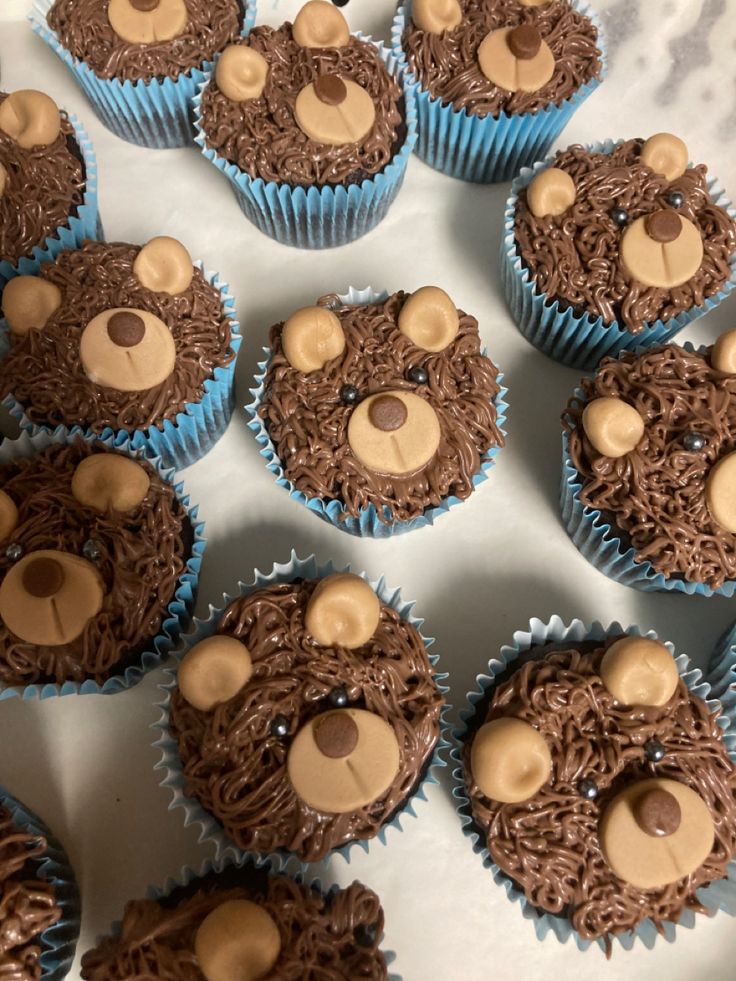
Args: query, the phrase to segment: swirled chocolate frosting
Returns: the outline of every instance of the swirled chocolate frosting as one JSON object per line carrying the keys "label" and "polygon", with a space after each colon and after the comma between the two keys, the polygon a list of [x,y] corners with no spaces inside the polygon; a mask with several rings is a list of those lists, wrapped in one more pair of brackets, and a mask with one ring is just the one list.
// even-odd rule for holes
{"label": "swirled chocolate frosting", "polygon": [[[493,691],[490,701],[479,705],[472,731],[485,721],[511,715],[529,723],[543,735],[552,756],[551,778],[530,800],[503,804],[483,796],[470,771],[470,738],[464,748],[465,781],[473,820],[497,866],[517,884],[533,907],[567,919],[584,939],[604,939],[609,949],[611,936],[634,928],[649,916],[660,930],[664,921],[677,921],[685,908],[704,911],[695,891],[723,877],[736,849],[736,770],[730,761],[715,714],[680,681],[673,697],[662,707],[622,707],[605,687],[598,672],[605,649],[617,638],[611,637],[603,644],[558,651],[535,648],[512,666],[513,675]],[[712,814],[715,832],[712,850],[697,871],[663,887],[643,890],[618,878],[605,860],[598,832],[599,820],[610,800],[629,785],[654,776],[678,781],[696,791]],[[666,752],[660,763],[648,762],[643,748],[649,739],[662,743]],[[595,800],[586,799],[577,788],[582,780],[594,780],[599,792]]]}
{"label": "swirled chocolate frosting", "polygon": [[[378,947],[383,928],[383,910],[375,893],[356,882],[328,897],[285,876],[262,876],[266,880],[254,888],[248,885],[222,889],[215,876],[208,876],[208,883],[193,891],[198,881],[162,900],[131,901],[126,906],[119,934],[106,938],[83,956],[81,978],[89,981],[205,981],[193,949],[196,932],[207,915],[224,902],[242,900],[256,901],[274,920],[280,933],[282,945],[278,961],[261,981],[353,981],[358,978],[382,981],[388,977],[385,957]],[[229,869],[231,881],[243,873]]]}
{"label": "swirled chocolate frosting", "polygon": [[0,977],[5,981],[40,981],[42,974],[40,960],[41,950],[40,935],[61,918],[61,910],[56,901],[52,885],[38,878],[38,863],[46,849],[45,841],[16,826],[13,822],[9,811],[0,804]]}
{"label": "swirled chocolate frosting", "polygon": [[[81,249],[62,252],[54,263],[43,264],[38,275],[58,286],[62,293],[62,305],[49,319],[42,330],[32,330],[21,337],[11,336],[11,350],[0,363],[0,394],[13,396],[23,407],[31,422],[51,427],[81,425],[99,433],[107,427],[128,431],[161,425],[165,419],[173,419],[190,403],[202,400],[205,384],[216,368],[232,361],[230,322],[223,309],[219,291],[207,283],[201,271],[195,268],[190,287],[178,295],[154,292],[141,285],[131,269],[141,247],[122,243],[99,243],[87,241]],[[85,373],[79,355],[81,331],[98,313],[118,307],[130,307],[152,312],[170,328],[176,347],[175,369],[162,383],[144,391],[124,392],[94,384]]]}
{"label": "swirled chocolate frosting", "polygon": [[[256,50],[270,65],[262,96],[239,103],[224,97],[213,76],[202,97],[202,121],[207,145],[251,177],[296,186],[348,185],[358,183],[384,170],[399,150],[406,136],[402,92],[397,82],[388,72],[375,46],[354,37],[342,48],[304,48],[294,42],[291,23],[287,23],[276,29],[260,25],[238,42]],[[308,137],[298,126],[295,115],[295,102],[300,91],[320,75],[336,74],[359,85],[370,95],[375,107],[375,122],[368,134],[358,142],[337,146],[320,143]]]}
{"label": "swirled chocolate frosting", "polygon": [[144,44],[128,43],[114,31],[108,17],[109,0],[56,0],[47,16],[48,26],[55,32],[61,43],[76,59],[89,65],[96,75],[104,79],[114,78],[132,81],[170,78],[174,79],[214,58],[217,53],[239,36],[243,25],[243,4],[238,0],[185,0],[189,18],[182,34],[170,40]]}
{"label": "swirled chocolate frosting", "polygon": [[[525,7],[516,0],[459,0],[463,15],[462,22],[454,29],[437,34],[422,31],[409,19],[401,41],[411,69],[429,95],[458,110],[482,117],[535,112],[552,104],[559,105],[601,72],[601,53],[597,46],[598,31],[589,19],[571,8],[568,0],[555,0],[538,7]],[[481,71],[478,60],[478,50],[489,31],[533,23],[555,57],[555,70],[551,80],[535,92],[505,90],[492,82]]]}
{"label": "swirled chocolate frosting", "polygon": [[103,579],[105,595],[100,613],[89,621],[78,638],[67,644],[43,647],[20,640],[0,621],[0,685],[24,685],[47,682],[82,681],[90,677],[99,683],[137,661],[158,633],[190,554],[193,534],[189,519],[170,485],[161,480],[150,465],[140,460],[150,477],[150,487],[142,503],[130,511],[102,513],[80,504],[72,494],[71,481],[78,463],[92,453],[109,452],[99,445],[92,447],[79,438],[73,445],[52,446],[32,457],[0,466],[0,486],[13,500],[18,510],[18,525],[0,547],[0,582],[11,566],[6,550],[11,543],[21,546],[23,555],[43,549],[58,549],[83,557],[85,542],[94,541],[99,554],[95,563]]}
{"label": "swirled chocolate frosting", "polygon": [[[576,202],[560,216],[535,217],[528,208],[526,190],[520,191],[515,218],[516,249],[539,290],[565,310],[570,306],[578,317],[586,313],[637,334],[659,319],[666,321],[686,310],[702,305],[705,299],[719,291],[731,274],[729,262],[736,248],[736,224],[724,209],[714,203],[708,190],[706,165],[695,166],[671,183],[639,160],[643,142],[636,138],[622,143],[610,153],[591,153],[581,146],[573,146],[557,154],[552,165],[569,173],[576,187]],[[630,277],[620,260],[620,240],[627,226],[617,226],[610,213],[615,207],[627,210],[629,223],[642,216],[670,207],[666,197],[679,191],[685,199],[679,213],[701,230],[705,256],[696,274],[680,286],[669,289],[647,286]]]}
{"label": "swirled chocolate frosting", "polygon": [[[563,426],[569,434],[569,456],[583,483],[579,498],[586,505],[600,510],[620,531],[624,548],[634,547],[638,563],[647,561],[667,578],[680,578],[718,588],[727,580],[736,579],[736,536],[719,525],[711,516],[706,502],[706,480],[713,465],[736,448],[736,377],[719,372],[710,365],[710,348],[703,355],[672,344],[636,356],[625,352],[619,359],[605,358],[595,377],[582,380],[583,398],[572,397],[563,416]],[[618,397],[636,408],[645,423],[644,437],[632,451],[616,459],[602,456],[591,444],[582,426],[582,413],[587,402],[602,396]],[[701,434],[706,443],[700,451],[688,450],[682,441],[689,432]]]}
{"label": "swirled chocolate frosting", "polygon": [[[25,149],[0,129],[0,165],[6,173],[6,181],[0,197],[0,259],[16,265],[22,257],[28,256],[60,227],[68,227],[69,217],[76,216],[78,207],[82,204],[85,190],[85,170],[81,153],[76,141],[73,127],[64,111],[60,111],[61,130],[52,144]],[[7,93],[0,93],[0,104],[7,98]]]}
{"label": "swirled chocolate frosting", "polygon": [[[239,638],[252,653],[253,677],[237,695],[208,712],[194,709],[177,688],[172,697],[170,724],[182,761],[186,793],[216,817],[239,848],[260,854],[286,849],[305,861],[316,861],[348,841],[373,838],[410,797],[423,776],[437,742],[443,701],[420,634],[391,608],[382,602],[379,625],[369,643],[357,649],[319,647],[305,630],[304,613],[317,581],[300,581],[269,586],[232,602],[220,617],[216,632]],[[350,708],[364,708],[379,715],[393,727],[400,749],[399,771],[381,799],[351,813],[331,814],[315,810],[297,796],[288,778],[286,763],[290,742],[304,724],[330,708],[329,695],[336,689],[344,689]],[[288,734],[281,738],[271,730],[277,716],[286,721]]]}
{"label": "swirled chocolate frosting", "polygon": [[[335,294],[318,301],[331,309],[341,321],[347,343],[343,355],[327,363],[322,371],[305,374],[293,368],[284,355],[281,340],[283,322],[271,329],[272,356],[265,381],[265,391],[259,411],[287,477],[306,496],[341,500],[347,513],[355,516],[372,503],[382,521],[408,521],[452,495],[465,500],[473,490],[473,476],[481,469],[481,461],[491,448],[504,446],[504,438],[497,425],[494,401],[500,390],[497,367],[482,354],[477,319],[461,311],[458,335],[444,350],[434,354],[419,348],[398,328],[398,316],[410,294],[398,292],[381,302],[352,306],[343,305]],[[383,475],[369,469],[353,454],[346,435],[353,407],[341,402],[340,391],[347,384],[357,387],[360,399],[385,389],[412,392],[427,400],[437,414],[442,431],[438,452],[423,469],[406,476]],[[426,384],[413,384],[406,375],[412,367],[423,367],[429,376]]]}

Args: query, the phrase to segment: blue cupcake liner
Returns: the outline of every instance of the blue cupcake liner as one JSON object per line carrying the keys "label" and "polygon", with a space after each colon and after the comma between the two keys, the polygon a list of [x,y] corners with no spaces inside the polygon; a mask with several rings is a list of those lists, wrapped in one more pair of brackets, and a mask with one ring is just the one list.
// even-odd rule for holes
{"label": "blue cupcake liner", "polygon": [[418,132],[417,155],[430,166],[450,176],[470,182],[493,183],[512,179],[522,167],[529,166],[546,154],[573,114],[601,83],[607,71],[605,38],[600,20],[583,0],[572,0],[572,7],[591,20],[598,31],[598,47],[601,52],[601,72],[599,78],[591,80],[558,105],[552,105],[532,113],[510,114],[502,112],[497,116],[480,116],[459,110],[422,90],[420,81],[411,73],[402,40],[406,25],[411,16],[412,0],[406,0],[396,12],[391,31],[392,49],[399,60],[416,95],[418,114]]}
{"label": "blue cupcake liner", "polygon": [[[33,31],[49,46],[72,73],[76,82],[87,97],[100,121],[114,134],[131,143],[152,148],[168,148],[192,145],[193,139],[192,104],[197,88],[214,63],[209,60],[174,79],[169,77],[161,79],[155,78],[133,82],[116,78],[104,79],[97,76],[87,63],[79,60],[64,48],[56,33],[50,29],[46,17],[55,0],[34,0],[29,18]],[[255,0],[244,0],[245,14],[242,33],[246,34],[255,23],[256,9]]]}
{"label": "blue cupcake liner", "polygon": [[[409,158],[416,142],[416,103],[413,91],[407,84],[397,58],[379,42],[374,43],[389,72],[396,77],[403,90],[407,131],[403,145],[383,171],[359,184],[303,188],[252,178],[207,145],[201,112],[202,95],[212,76],[212,69],[204,77],[194,102],[196,142],[205,158],[230,179],[237,200],[245,216],[265,234],[283,244],[306,249],[320,249],[336,247],[354,241],[367,233],[383,220],[401,187]],[[358,33],[357,38],[371,41]]]}
{"label": "blue cupcake liner", "polygon": [[[270,875],[285,874],[276,867],[272,858],[262,858],[249,854],[242,854],[238,856],[228,855],[222,856],[218,859],[204,859],[198,871],[184,865],[177,877],[170,876],[161,887],[149,886],[147,898],[157,901],[171,895],[175,890],[188,887],[197,881],[213,874],[219,875],[229,869],[249,869],[264,871]],[[318,876],[308,876],[302,868],[291,875],[294,881],[309,888],[318,890],[325,898],[332,898],[341,888],[336,884],[326,890]],[[387,965],[391,965],[397,956],[394,952],[382,949]],[[112,936],[119,936],[121,925],[119,920],[112,925]],[[399,975],[390,972],[387,981],[403,981]],[[104,938],[100,937],[98,943]]]}
{"label": "blue cupcake liner", "polygon": [[[530,621],[528,630],[514,632],[512,644],[502,647],[497,657],[489,660],[486,673],[477,676],[477,688],[467,694],[467,707],[460,711],[460,721],[453,733],[455,744],[450,754],[454,764],[453,775],[455,785],[453,793],[464,834],[470,839],[474,851],[481,856],[484,866],[491,870],[495,882],[504,887],[509,899],[520,904],[524,918],[532,921],[538,939],[542,940],[551,933],[563,944],[571,939],[582,952],[595,945],[606,951],[605,939],[594,941],[583,939],[564,916],[547,913],[529,903],[523,891],[493,862],[483,839],[473,822],[463,777],[462,747],[479,705],[494,687],[497,679],[525,652],[536,646],[559,642],[603,641],[608,635],[625,633],[658,640],[655,631],[643,632],[638,626],[630,626],[625,629],[616,621],[605,628],[598,620],[588,625],[577,619],[568,624],[555,614],[547,624],[536,618]],[[675,941],[676,927],[691,929],[696,923],[696,913],[691,909],[684,909],[678,922],[666,921],[660,932],[652,919],[645,919],[635,930],[614,935],[613,940],[629,951],[638,941],[650,950],[660,935],[668,942]],[[697,898],[712,915],[720,909],[736,916],[736,859],[728,864],[727,877],[698,890]],[[711,714],[721,707],[699,669],[693,667],[685,654],[676,656],[673,644],[665,641],[665,645],[674,656],[679,674],[692,694],[704,700]],[[718,720],[730,758],[736,765],[736,733],[729,726],[729,719],[723,714]]]}
{"label": "blue cupcake liner", "polygon": [[[421,515],[406,521],[381,521],[376,506],[372,504],[362,510],[357,518],[349,514],[340,500],[307,496],[288,480],[263,421],[257,414],[265,392],[265,380],[271,356],[271,348],[263,348],[266,358],[258,364],[254,388],[250,389],[253,399],[245,408],[250,418],[248,425],[255,435],[268,469],[275,477],[278,485],[286,489],[291,497],[329,524],[352,535],[363,537],[386,538],[432,524],[439,517],[463,501],[454,495],[444,499],[440,505],[429,508]],[[378,292],[369,287],[360,290],[351,286],[346,294],[340,294],[340,299],[347,304],[368,304],[387,299],[388,291]],[[482,457],[480,470],[472,477],[474,488],[485,481],[502,447],[493,447]],[[507,434],[502,428],[507,416],[509,406],[505,399],[509,390],[502,385],[494,403],[497,414],[497,424],[504,438]],[[503,374],[499,372],[498,381],[503,382]]]}
{"label": "blue cupcake liner", "polygon": [[9,811],[15,824],[31,834],[45,839],[47,847],[44,854],[38,860],[38,877],[53,885],[56,902],[62,912],[61,919],[43,932],[40,936],[41,953],[42,981],[60,981],[67,976],[73,962],[80,929],[80,900],[78,888],[73,870],[63,848],[44,823],[0,785],[0,804]]}
{"label": "blue cupcake liner", "polygon": [[[657,572],[649,561],[637,561],[635,549],[624,545],[619,528],[606,520],[601,510],[586,506],[580,499],[583,487],[583,480],[573,464],[569,454],[569,438],[567,433],[562,433],[562,474],[560,494],[560,506],[563,523],[572,541],[581,553],[596,569],[617,582],[644,591],[676,592],[706,597],[715,595],[732,597],[736,591],[736,580],[728,580],[715,590],[709,585],[678,578],[666,578],[661,572]],[[583,390],[577,387],[573,396],[581,401],[585,400]],[[684,344],[685,350],[695,350],[691,344]]]}
{"label": "blue cupcake liner", "polygon": [[[736,253],[730,259],[731,275],[719,292],[705,299],[703,306],[691,308],[664,322],[660,320],[646,325],[640,333],[633,333],[615,323],[606,325],[601,316],[595,317],[586,313],[578,316],[570,307],[562,311],[559,300],[551,300],[537,289],[536,283],[518,255],[514,229],[516,206],[519,192],[530,183],[536,174],[555,163],[552,156],[523,170],[513,182],[504,217],[504,233],[501,245],[501,274],[507,304],[520,332],[533,346],[561,364],[592,372],[603,357],[616,356],[624,350],[644,349],[668,342],[685,327],[719,305],[736,285]],[[736,220],[736,212],[716,178],[708,180],[708,191],[713,201]],[[610,153],[624,141],[607,141],[586,147],[591,153]]]}
{"label": "blue cupcake liner", "polygon": [[[167,680],[160,687],[165,697],[156,706],[161,709],[161,717],[151,727],[160,734],[152,744],[161,752],[161,758],[154,768],[165,773],[159,785],[170,790],[172,798],[167,810],[184,809],[184,826],[199,825],[199,842],[214,845],[216,859],[241,857],[244,853],[228,836],[221,824],[195,799],[185,795],[185,780],[177,743],[168,730],[171,700],[176,687],[176,668],[169,668],[164,671]],[[223,610],[233,599],[249,594],[273,583],[290,582],[297,578],[322,578],[336,572],[352,571],[350,566],[335,567],[332,562],[319,563],[314,555],[302,560],[293,550],[287,563],[276,563],[267,575],[256,569],[252,580],[247,583],[239,581],[235,596],[225,594],[219,607],[209,606],[209,616],[205,619],[195,618],[192,630],[186,634],[176,652],[177,661],[194,645],[214,633]],[[450,746],[446,737],[449,731],[446,715],[450,706],[445,704],[441,712],[439,737],[432,756],[418,785],[390,821],[383,825],[374,837],[385,845],[388,828],[403,831],[401,820],[407,816],[416,817],[415,804],[426,799],[426,787],[438,783],[437,771],[447,765],[443,752]],[[382,601],[397,611],[403,619],[418,630],[426,649],[434,643],[434,639],[426,637],[421,631],[423,620],[413,614],[414,602],[403,600],[399,589],[388,586],[383,576],[375,581],[369,580],[364,572],[358,574],[366,580]],[[306,864],[293,853],[283,850],[267,855],[276,871],[286,868],[304,868]],[[336,855],[341,855],[348,863],[354,847],[368,852],[371,840],[356,839],[330,852],[323,861],[328,862]],[[449,689],[444,683],[447,673],[435,673],[438,690],[445,696]],[[429,654],[430,665],[437,667],[439,655]]]}
{"label": "blue cupcake liner", "polygon": [[[178,642],[180,634],[190,626],[198,588],[200,569],[206,544],[203,521],[197,520],[198,506],[192,506],[181,482],[175,483],[176,473],[154,458],[147,461],[154,467],[161,479],[173,486],[177,498],[190,519],[193,535],[191,551],[157,636],[150,641],[149,649],[143,652],[136,663],[127,667],[122,674],[113,674],[100,685],[90,678],[81,682],[67,681],[60,684],[52,683],[11,686],[0,685],[0,701],[16,697],[26,700],[35,698],[44,699],[64,695],[112,694],[132,688],[140,682],[145,675],[165,661]],[[145,456],[129,443],[117,443],[110,437],[98,438],[76,427],[69,430],[59,426],[54,432],[22,433],[18,439],[4,441],[0,446],[0,466],[34,456],[51,445],[74,443],[79,436],[89,443],[99,442],[110,448],[115,448],[137,459]]]}
{"label": "blue cupcake liner", "polygon": [[6,260],[0,260],[0,292],[8,281],[17,275],[31,275],[37,272],[42,262],[53,260],[62,250],[80,247],[85,239],[103,239],[103,232],[98,210],[98,180],[96,159],[93,147],[84,127],[73,114],[68,114],[68,118],[74,130],[75,139],[83,160],[85,172],[85,186],[83,200],[79,206],[75,215],[71,215],[64,226],[59,226],[51,236],[47,237],[42,245],[34,248],[31,255],[23,257],[14,265]]}
{"label": "blue cupcake liner", "polygon": [[[228,365],[216,367],[213,375],[204,382],[204,395],[200,401],[186,404],[173,421],[167,418],[159,425],[140,430],[117,430],[107,427],[98,436],[104,440],[112,438],[114,447],[128,447],[142,451],[147,458],[158,458],[165,468],[183,469],[203,457],[219,440],[228,426],[234,406],[234,378],[238,351],[242,340],[239,324],[235,316],[235,303],[227,284],[219,278],[219,274],[205,271],[201,262],[197,261],[194,265],[203,272],[206,282],[220,292],[222,307],[230,322],[231,336],[230,346],[235,355]],[[21,429],[33,433],[54,431],[50,427],[35,424],[27,416],[24,408],[11,394],[0,402],[19,422]],[[0,362],[10,348],[9,329],[6,321],[0,319]],[[86,433],[94,435],[89,427],[83,427]]]}

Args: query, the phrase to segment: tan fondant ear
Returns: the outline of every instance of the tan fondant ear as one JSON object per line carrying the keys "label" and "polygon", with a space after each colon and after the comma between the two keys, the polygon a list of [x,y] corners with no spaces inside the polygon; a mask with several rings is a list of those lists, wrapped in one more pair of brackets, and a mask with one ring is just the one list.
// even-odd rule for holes
{"label": "tan fondant ear", "polygon": [[427,286],[416,290],[405,302],[399,314],[398,325],[401,332],[412,340],[416,345],[424,350],[434,353],[444,350],[456,338],[459,328],[459,316],[456,306],[445,291],[436,286]]}
{"label": "tan fondant ear", "polygon": [[147,495],[150,485],[150,476],[141,464],[127,457],[114,453],[98,453],[87,457],[78,464],[72,477],[71,486],[72,494],[78,502],[101,513],[131,511],[140,505]]}
{"label": "tan fondant ear", "polygon": [[377,714],[361,709],[341,709],[315,717],[298,731],[290,747],[287,762],[287,772],[294,791],[309,806],[323,812],[339,814],[357,810],[381,798],[397,775],[400,764],[400,747],[393,728]]}
{"label": "tan fondant ear", "polygon": [[19,90],[7,96],[0,105],[0,129],[8,135],[24,149],[30,149],[36,146],[47,146],[54,142],[58,136],[61,128],[61,120],[59,110],[55,102],[43,92],[32,90]]}
{"label": "tan fondant ear", "polygon": [[513,717],[502,717],[484,724],[474,736],[471,751],[471,769],[473,778],[482,792],[491,799],[504,803],[515,803],[527,800],[534,796],[543,785],[549,781],[552,763],[549,748],[542,735],[527,722]]}
{"label": "tan fondant ear", "polygon": [[7,169],[0,162],[0,198],[2,197],[5,191],[8,181],[8,177],[9,177]]}
{"label": "tan fondant ear", "polygon": [[719,460],[711,469],[706,479],[706,502],[712,518],[722,528],[732,533],[736,533],[736,452],[731,452]]}
{"label": "tan fondant ear", "polygon": [[[352,412],[348,425],[348,441],[353,454],[367,467],[376,472],[398,476],[419,471],[433,458],[437,451],[441,440],[441,428],[437,414],[429,402],[414,393],[397,390],[375,394],[363,400]],[[403,403],[403,409],[395,404]]]}
{"label": "tan fondant ear", "polygon": [[0,544],[10,536],[17,526],[18,520],[18,512],[16,504],[13,500],[4,490],[0,489]]}
{"label": "tan fondant ear", "polygon": [[134,44],[148,44],[171,40],[183,34],[190,19],[185,0],[109,0],[107,13],[110,24],[117,35],[125,41]]}
{"label": "tan fondant ear", "polygon": [[293,23],[293,37],[297,44],[305,48],[319,48],[344,47],[349,43],[350,37],[349,27],[342,13],[328,0],[309,0],[300,10]]}
{"label": "tan fondant ear", "polygon": [[152,239],[142,247],[133,264],[133,272],[140,284],[151,291],[177,295],[184,293],[189,287],[193,277],[193,264],[189,251],[177,240],[167,236],[159,236]]}
{"label": "tan fondant ear", "polygon": [[585,433],[595,450],[604,456],[615,459],[623,456],[632,451],[642,439],[645,431],[644,420],[635,408],[621,399],[613,397],[602,397],[593,400],[586,405],[582,417],[582,422]]}
{"label": "tan fondant ear", "polygon": [[657,173],[661,174],[670,182],[674,181],[684,173],[687,168],[689,156],[686,144],[680,138],[668,133],[660,133],[651,137],[645,142],[640,155],[641,161]]}
{"label": "tan fondant ear", "polygon": [[237,899],[227,901],[219,905],[206,916],[197,929],[194,940],[194,949],[198,966],[207,981],[260,981],[267,976],[271,976],[280,954],[282,942],[278,926],[273,918],[264,908],[249,900]]}
{"label": "tan fondant ear", "polygon": [[527,188],[527,202],[530,210],[535,217],[559,216],[569,209],[576,201],[576,187],[570,175],[560,168],[550,167],[537,174]]}
{"label": "tan fondant ear", "polygon": [[269,65],[265,58],[254,48],[240,44],[233,44],[224,49],[218,61],[215,76],[218,87],[225,97],[235,102],[242,102],[258,98],[263,92],[268,77]]}
{"label": "tan fondant ear", "polygon": [[62,295],[58,287],[48,281],[36,276],[16,276],[8,282],[2,293],[2,310],[12,333],[22,335],[33,329],[43,329],[49,319],[61,305]]}
{"label": "tan fondant ear", "polygon": [[291,315],[284,324],[281,339],[285,357],[292,367],[304,373],[320,370],[331,360],[342,354],[346,345],[345,335],[339,318],[331,311],[320,306],[302,308]]}
{"label": "tan fondant ear", "polygon": [[340,646],[355,650],[367,643],[375,633],[380,621],[380,601],[370,585],[359,576],[349,573],[339,573],[325,577],[316,587],[309,600],[305,615],[305,626],[308,632],[319,645],[326,647]]}
{"label": "tan fondant ear", "polygon": [[631,635],[624,637],[612,644],[606,651],[600,666],[601,678],[607,690],[623,705],[641,706],[663,706],[671,699],[678,686],[679,676],[674,658],[665,645],[653,639]]}
{"label": "tan fondant ear", "polygon": [[721,372],[729,374],[736,374],[736,329],[732,329],[721,334],[717,339],[711,351],[711,364],[714,369]]}
{"label": "tan fondant ear", "polygon": [[184,699],[200,711],[210,711],[217,705],[228,701],[246,685],[252,674],[252,658],[246,646],[234,637],[218,634],[201,641],[190,649],[182,660],[177,673],[177,682]]}
{"label": "tan fondant ear", "polygon": [[413,0],[411,11],[411,17],[417,28],[428,33],[439,34],[455,28],[462,22],[463,14],[458,0]]}

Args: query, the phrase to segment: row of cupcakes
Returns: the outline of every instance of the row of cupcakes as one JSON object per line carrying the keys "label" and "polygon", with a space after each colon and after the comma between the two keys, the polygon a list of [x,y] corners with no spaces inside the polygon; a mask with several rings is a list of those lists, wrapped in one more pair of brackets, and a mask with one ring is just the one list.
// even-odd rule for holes
{"label": "row of cupcakes", "polygon": [[[297,976],[306,977],[317,970],[320,977],[346,981],[357,976],[379,981],[400,981],[387,970],[395,955],[382,949],[384,914],[377,894],[356,881],[346,888],[324,888],[315,876],[277,874],[269,861],[244,857],[205,861],[198,873],[185,867],[177,880],[170,879],[162,889],[150,888],[148,898],[127,902],[120,921],[82,957],[81,977],[89,981],[125,981],[145,970],[148,977],[200,977],[208,981],[231,981],[236,977],[251,981]],[[3,970],[16,981],[63,981],[72,967],[80,930],[80,896],[72,866],[61,844],[38,817],[0,786],[0,934],[3,938]]]}

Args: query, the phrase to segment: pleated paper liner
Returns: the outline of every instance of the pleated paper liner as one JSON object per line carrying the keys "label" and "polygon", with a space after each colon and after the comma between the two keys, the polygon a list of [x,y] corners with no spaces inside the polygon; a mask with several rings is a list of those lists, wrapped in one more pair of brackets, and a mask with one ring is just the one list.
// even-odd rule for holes
{"label": "pleated paper liner", "polygon": [[[474,822],[465,788],[461,754],[463,745],[480,705],[496,685],[497,679],[511,669],[522,654],[534,647],[567,641],[572,645],[587,641],[601,642],[608,636],[622,633],[658,639],[654,631],[643,632],[638,626],[621,627],[616,621],[607,627],[596,621],[588,625],[577,619],[568,624],[555,614],[547,624],[536,618],[531,620],[528,629],[514,633],[512,643],[501,648],[498,656],[490,659],[486,671],[477,677],[477,688],[467,694],[467,706],[460,712],[460,721],[454,732],[455,742],[450,755],[455,766],[453,795],[464,833],[498,885],[504,888],[509,899],[519,904],[523,919],[531,920],[538,940],[543,940],[549,935],[555,936],[561,943],[572,942],[582,951],[596,945],[606,951],[605,939],[593,941],[582,938],[564,915],[555,915],[533,906],[519,887],[493,862],[480,830]],[[664,922],[660,931],[652,919],[645,919],[635,930],[616,934],[611,940],[627,951],[639,945],[651,949],[659,937],[668,942],[674,942],[677,930],[694,927],[698,918],[692,909],[684,909],[677,923],[670,921]],[[697,897],[711,915],[721,909],[736,916],[736,859],[728,865],[726,877],[698,890]],[[704,700],[710,712],[718,710],[721,704],[713,695],[700,670],[693,668],[685,654],[675,657],[678,672],[692,694]],[[736,733],[730,728],[727,717],[723,714],[718,720],[723,732],[725,745],[732,762],[736,765]],[[673,644],[666,643],[667,648],[675,656]]]}

